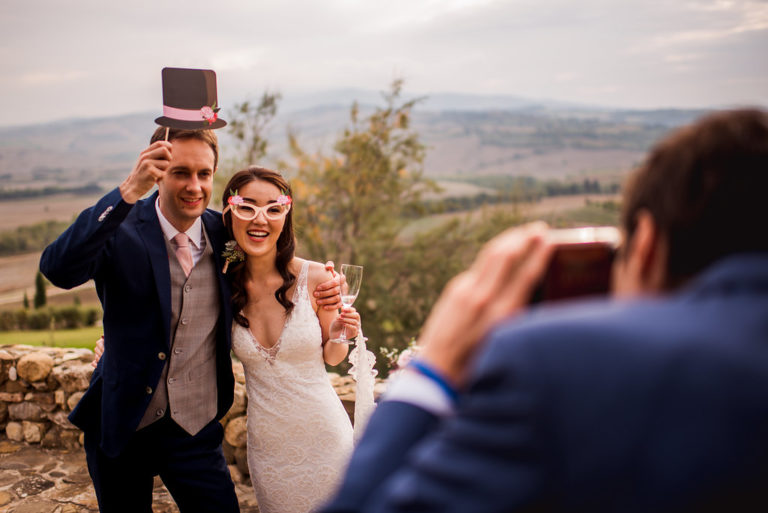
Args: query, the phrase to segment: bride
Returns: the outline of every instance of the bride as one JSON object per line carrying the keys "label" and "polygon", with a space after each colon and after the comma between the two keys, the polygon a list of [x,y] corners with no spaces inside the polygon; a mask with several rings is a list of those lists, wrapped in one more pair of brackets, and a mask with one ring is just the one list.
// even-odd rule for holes
{"label": "bride", "polygon": [[307,292],[332,277],[322,264],[295,257],[290,186],[278,172],[258,167],[250,167],[235,174],[226,186],[223,202],[224,223],[238,245],[230,242],[226,253],[232,282],[234,319],[232,337],[233,351],[244,365],[248,398],[247,424],[249,469],[261,513],[295,513],[308,512],[321,505],[331,494],[342,476],[353,445],[352,427],[349,418],[329,381],[324,364],[337,365],[347,356],[347,345],[330,342],[346,324],[348,334],[356,335],[360,321],[359,314],[351,307],[344,307],[341,314],[320,308]]}

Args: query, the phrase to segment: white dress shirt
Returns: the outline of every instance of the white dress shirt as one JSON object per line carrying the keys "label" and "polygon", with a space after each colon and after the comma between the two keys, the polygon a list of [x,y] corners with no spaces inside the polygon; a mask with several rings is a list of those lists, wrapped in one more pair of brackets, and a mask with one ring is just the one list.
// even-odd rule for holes
{"label": "white dress shirt", "polygon": [[[189,229],[184,232],[190,238],[190,249],[192,256],[194,265],[201,259],[206,244],[202,229],[203,229],[201,217],[198,217]],[[170,241],[180,232],[167,219],[162,213],[159,206],[159,197],[154,205],[157,213],[161,228],[166,238]]]}
{"label": "white dress shirt", "polygon": [[405,368],[392,378],[387,390],[383,396],[382,400],[404,402],[418,407],[438,416],[448,416],[454,413],[455,407],[452,401],[441,387],[428,377],[418,372]]}

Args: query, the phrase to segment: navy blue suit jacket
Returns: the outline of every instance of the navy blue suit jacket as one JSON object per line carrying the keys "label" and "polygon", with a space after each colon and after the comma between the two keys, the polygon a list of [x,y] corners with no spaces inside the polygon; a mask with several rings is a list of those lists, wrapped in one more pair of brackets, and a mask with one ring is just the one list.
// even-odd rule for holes
{"label": "navy blue suit jacket", "polygon": [[[169,354],[171,342],[171,290],[168,254],[155,208],[157,193],[132,205],[123,201],[119,191],[115,189],[100,199],[96,205],[82,212],[74,223],[42,253],[40,270],[56,286],[69,289],[93,278],[104,312],[103,326],[107,348],[94,373],[88,391],[70,415],[71,421],[91,436],[97,436],[105,453],[113,457],[119,453],[139,424],[159,380],[165,361],[159,357],[160,353]],[[224,415],[232,404],[234,383],[230,354],[231,307],[229,286],[224,275],[219,274],[221,313],[217,328],[217,356],[218,418]],[[223,266],[221,254],[226,236],[220,213],[208,209],[201,218],[212,246],[217,269]]]}
{"label": "navy blue suit jacket", "polygon": [[503,324],[493,331],[474,365],[468,389],[460,395],[455,415],[440,419],[412,405],[393,401],[380,404],[353,456],[343,486],[324,512],[463,512],[556,511],[591,512],[768,511],[768,255],[741,255],[719,262],[683,291],[670,297],[636,301],[600,301],[544,308]]}

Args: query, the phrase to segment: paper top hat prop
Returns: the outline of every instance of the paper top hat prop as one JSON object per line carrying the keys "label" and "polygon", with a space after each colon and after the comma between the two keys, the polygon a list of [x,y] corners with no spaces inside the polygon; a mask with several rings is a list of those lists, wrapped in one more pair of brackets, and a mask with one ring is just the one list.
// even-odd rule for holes
{"label": "paper top hat prop", "polygon": [[162,69],[163,103],[163,116],[156,118],[155,122],[162,126],[178,129],[192,130],[221,128],[228,123],[218,117],[216,75],[213,70],[178,68],[166,68]]}

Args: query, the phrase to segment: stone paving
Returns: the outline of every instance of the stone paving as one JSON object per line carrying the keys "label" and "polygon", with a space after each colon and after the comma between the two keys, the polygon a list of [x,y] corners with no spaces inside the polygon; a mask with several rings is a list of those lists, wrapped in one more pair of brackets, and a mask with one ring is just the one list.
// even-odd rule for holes
{"label": "stone paving", "polygon": [[[87,471],[84,452],[80,449],[74,451],[47,449],[2,439],[0,443],[0,513],[82,513],[99,512],[93,488]],[[242,513],[258,513],[258,508],[249,479],[244,477],[236,467],[230,466]],[[157,478],[154,490],[153,509],[154,513],[177,513],[178,509],[162,483]]]}

